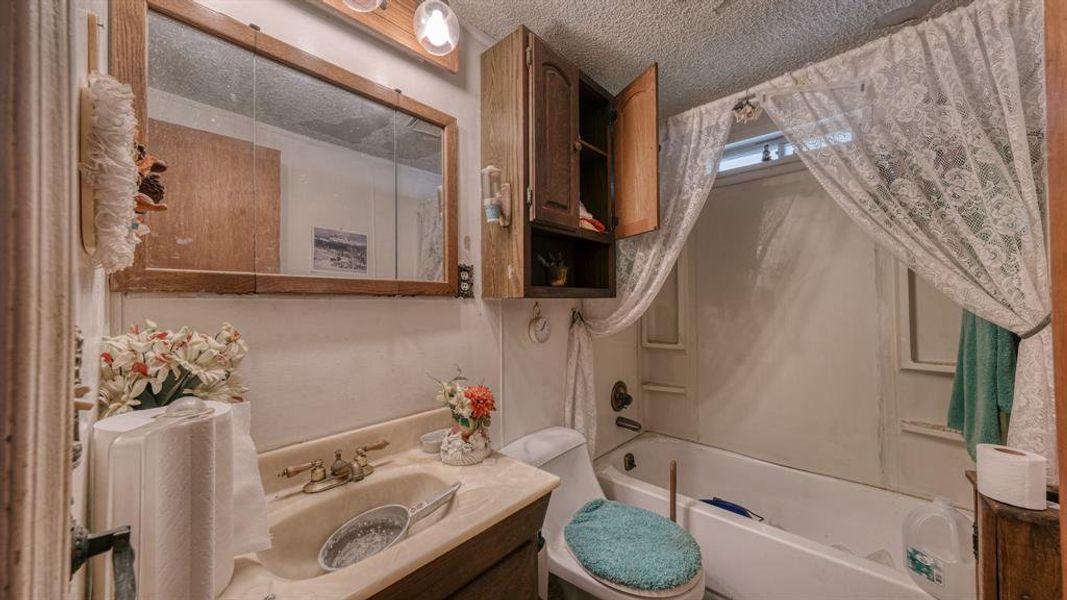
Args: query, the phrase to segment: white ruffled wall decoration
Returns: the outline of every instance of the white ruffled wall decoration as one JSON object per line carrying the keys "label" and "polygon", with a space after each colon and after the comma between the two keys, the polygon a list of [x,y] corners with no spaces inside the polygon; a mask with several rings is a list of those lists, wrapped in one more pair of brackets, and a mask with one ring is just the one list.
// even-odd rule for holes
{"label": "white ruffled wall decoration", "polygon": [[138,172],[134,157],[137,120],[133,105],[134,96],[130,87],[105,74],[93,73],[89,77],[88,93],[92,108],[88,148],[80,167],[95,195],[94,220],[96,243],[91,259],[109,274],[130,267],[134,261],[134,249],[148,230],[138,219],[134,209],[134,200],[138,187]]}

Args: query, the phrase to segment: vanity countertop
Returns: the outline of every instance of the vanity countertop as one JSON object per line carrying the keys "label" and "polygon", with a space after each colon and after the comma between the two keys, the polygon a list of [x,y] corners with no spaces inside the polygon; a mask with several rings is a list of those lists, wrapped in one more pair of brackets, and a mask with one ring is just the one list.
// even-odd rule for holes
{"label": "vanity countertop", "polygon": [[[250,600],[301,598],[369,598],[545,496],[560,484],[556,476],[516,461],[495,452],[478,465],[459,467],[442,464],[437,455],[411,449],[372,462],[377,470],[366,480],[316,494],[302,494],[299,485],[276,491],[268,496],[268,510],[274,546],[270,551],[242,556],[235,561],[234,576],[220,598]],[[330,574],[318,569],[316,559],[319,546],[339,524],[367,509],[385,503],[415,503],[430,493],[459,480],[462,485],[448,507],[414,524],[408,537],[376,555]]]}

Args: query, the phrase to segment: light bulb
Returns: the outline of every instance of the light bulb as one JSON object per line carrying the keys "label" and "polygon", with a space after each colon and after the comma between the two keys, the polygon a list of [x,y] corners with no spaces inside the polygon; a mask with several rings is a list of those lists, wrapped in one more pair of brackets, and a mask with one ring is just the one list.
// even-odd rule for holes
{"label": "light bulb", "polygon": [[432,10],[426,25],[426,38],[429,43],[434,46],[440,46],[445,45],[448,41],[448,36],[447,25],[445,21],[444,14],[438,10]]}
{"label": "light bulb", "polygon": [[455,50],[459,39],[459,22],[455,14],[447,4],[440,0],[425,0],[416,10],[414,18],[414,27],[417,39],[422,47],[431,54],[438,56],[444,56]]}
{"label": "light bulb", "polygon": [[370,12],[382,6],[383,0],[344,0],[345,5],[351,9],[358,12]]}

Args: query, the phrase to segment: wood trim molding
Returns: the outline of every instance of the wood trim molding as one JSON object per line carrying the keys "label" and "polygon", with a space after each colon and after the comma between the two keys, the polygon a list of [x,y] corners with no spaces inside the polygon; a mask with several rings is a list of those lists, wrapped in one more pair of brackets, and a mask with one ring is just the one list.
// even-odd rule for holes
{"label": "wood trim molding", "polygon": [[387,8],[364,13],[352,10],[341,0],[309,0],[310,3],[341,19],[364,28],[377,37],[405,51],[415,57],[453,74],[458,73],[459,69],[461,47],[459,46],[446,56],[436,56],[428,52],[419,44],[415,34],[413,22],[415,12],[422,0],[388,0]]}
{"label": "wood trim molding", "polygon": [[78,250],[75,217],[74,125],[75,121],[71,42],[76,4],[46,0],[11,0],[0,3],[0,48],[6,60],[0,61],[0,128],[4,133],[5,152],[0,152],[0,192],[5,208],[0,215],[0,310],[2,349],[0,353],[0,596],[7,598],[65,598],[68,594],[71,479],[73,258]]}
{"label": "wood trim molding", "polygon": [[[256,30],[234,19],[191,0],[123,0],[111,2],[110,71],[116,78],[129,84],[134,91],[140,141],[148,143],[147,92],[147,45],[146,22],[149,9],[329,83],[442,128],[442,186],[445,215],[445,280],[438,282],[331,278],[265,273],[181,270],[154,268],[148,264],[146,243],[136,246],[133,266],[110,276],[111,291],[174,292],[332,294],[403,295],[455,295],[458,285],[458,127],[455,117]],[[391,0],[390,7],[395,8],[399,0]],[[449,55],[458,59],[458,51]]]}
{"label": "wood trim molding", "polygon": [[[1052,331],[1053,335],[1057,446],[1060,483],[1067,481],[1067,3],[1057,0],[1046,0],[1045,5],[1045,52],[1046,86],[1048,202],[1052,288]],[[1067,519],[1060,519],[1061,569],[1067,574]],[[1067,600],[1067,587],[1062,596]]]}

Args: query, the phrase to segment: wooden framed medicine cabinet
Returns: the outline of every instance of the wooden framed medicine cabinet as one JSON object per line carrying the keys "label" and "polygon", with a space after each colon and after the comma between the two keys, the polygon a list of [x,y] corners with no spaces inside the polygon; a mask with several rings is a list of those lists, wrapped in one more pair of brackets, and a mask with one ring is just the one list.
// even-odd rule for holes
{"label": "wooden framed medicine cabinet", "polygon": [[[658,145],[658,71],[654,63],[617,96],[613,96],[523,26],[482,54],[481,147],[482,166],[499,168],[500,182],[509,184],[511,198],[501,198],[507,212],[515,216],[507,226],[482,219],[482,280],[484,296],[502,298],[555,298],[614,297],[616,285],[616,240],[658,229],[659,210]],[[581,206],[607,229],[601,232],[582,227]],[[566,276],[542,263],[564,264]]]}
{"label": "wooden framed medicine cabinet", "polygon": [[163,175],[168,211],[145,215],[150,232],[137,247],[133,266],[110,277],[112,291],[407,295],[455,295],[458,286],[457,123],[454,117],[287,44],[250,26],[189,0],[123,0],[111,2],[110,73],[133,88],[140,143],[169,165]]}

